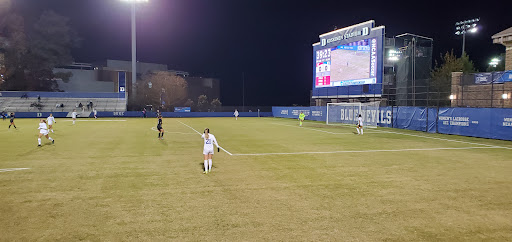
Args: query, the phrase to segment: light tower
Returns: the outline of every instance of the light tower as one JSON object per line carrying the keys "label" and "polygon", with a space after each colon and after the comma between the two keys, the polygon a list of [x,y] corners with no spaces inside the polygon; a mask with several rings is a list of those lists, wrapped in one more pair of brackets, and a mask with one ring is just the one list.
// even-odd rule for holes
{"label": "light tower", "polygon": [[466,20],[458,22],[455,23],[455,35],[463,35],[462,52],[461,56],[464,56],[465,50],[465,36],[467,32],[472,33],[476,33],[478,30],[478,23],[480,19],[479,18],[475,18],[475,19]]}
{"label": "light tower", "polygon": [[136,63],[136,4],[148,2],[148,0],[120,0],[122,1],[129,2],[131,5],[131,38],[132,46],[131,50],[132,54],[132,93],[135,94],[136,79],[137,73],[136,68],[137,70]]}

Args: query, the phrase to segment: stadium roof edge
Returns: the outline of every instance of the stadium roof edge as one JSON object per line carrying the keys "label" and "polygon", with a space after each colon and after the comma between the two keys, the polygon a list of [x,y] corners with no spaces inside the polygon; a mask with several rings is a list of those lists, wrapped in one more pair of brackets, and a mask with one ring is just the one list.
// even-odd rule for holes
{"label": "stadium roof edge", "polygon": [[375,21],[373,20],[369,20],[367,21],[353,25],[339,29],[332,31],[319,35],[319,37],[321,37],[332,34],[338,32],[344,31],[351,28],[358,26],[363,25],[370,23],[375,23]]}
{"label": "stadium roof edge", "polygon": [[315,42],[317,43],[312,44],[312,46],[315,46],[320,44],[320,42]]}

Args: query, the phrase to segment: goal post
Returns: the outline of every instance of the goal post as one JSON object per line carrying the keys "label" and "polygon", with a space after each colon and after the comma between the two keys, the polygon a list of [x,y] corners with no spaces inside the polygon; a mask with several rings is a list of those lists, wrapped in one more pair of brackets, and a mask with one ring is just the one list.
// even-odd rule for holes
{"label": "goal post", "polygon": [[326,124],[339,124],[356,125],[358,118],[359,114],[361,114],[363,121],[364,126],[371,128],[376,128],[378,123],[379,114],[380,102],[370,102],[362,103],[358,102],[348,103],[327,103],[327,113]]}

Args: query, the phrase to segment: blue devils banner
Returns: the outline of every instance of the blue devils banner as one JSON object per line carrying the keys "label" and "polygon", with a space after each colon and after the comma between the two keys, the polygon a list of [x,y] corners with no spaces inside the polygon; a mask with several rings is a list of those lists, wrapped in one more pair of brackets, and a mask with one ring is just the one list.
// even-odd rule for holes
{"label": "blue devils banner", "polygon": [[119,87],[118,92],[122,93],[126,92],[126,72],[124,72],[120,71],[119,73],[118,71],[118,79]]}
{"label": "blue devils banner", "polygon": [[492,73],[476,73],[478,74],[474,74],[475,78],[475,84],[489,84],[493,81],[493,77]]}
{"label": "blue devils banner", "polygon": [[191,112],[191,108],[189,107],[175,107],[174,110],[174,112]]}
{"label": "blue devils banner", "polygon": [[503,72],[493,72],[493,81],[494,83],[498,83],[511,82],[512,80],[512,71],[507,71]]}

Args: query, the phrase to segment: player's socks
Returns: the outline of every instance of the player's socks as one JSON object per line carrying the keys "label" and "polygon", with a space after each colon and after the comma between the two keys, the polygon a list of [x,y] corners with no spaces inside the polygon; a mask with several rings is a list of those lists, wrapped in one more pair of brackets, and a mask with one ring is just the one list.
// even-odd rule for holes
{"label": "player's socks", "polygon": [[41,144],[41,138],[38,138],[38,143],[40,147]]}
{"label": "player's socks", "polygon": [[53,138],[49,137],[48,139],[53,142],[55,140]]}
{"label": "player's socks", "polygon": [[209,164],[209,168],[208,170],[210,173],[212,166],[212,159],[210,159],[208,160]]}
{"label": "player's socks", "polygon": [[356,128],[358,134],[360,134],[360,132],[359,128]]}
{"label": "player's socks", "polygon": [[364,131],[363,133],[363,128],[361,128],[361,135],[363,135]]}
{"label": "player's socks", "polygon": [[161,136],[163,137],[164,136],[164,132],[162,132]]}
{"label": "player's socks", "polygon": [[12,125],[9,125],[9,130],[11,126]]}
{"label": "player's socks", "polygon": [[75,124],[75,120],[73,120],[73,126]]}
{"label": "player's socks", "polygon": [[161,137],[161,133],[159,131],[158,136],[159,139]]}
{"label": "player's socks", "polygon": [[208,160],[204,160],[204,163],[205,173],[209,172],[208,171]]}

